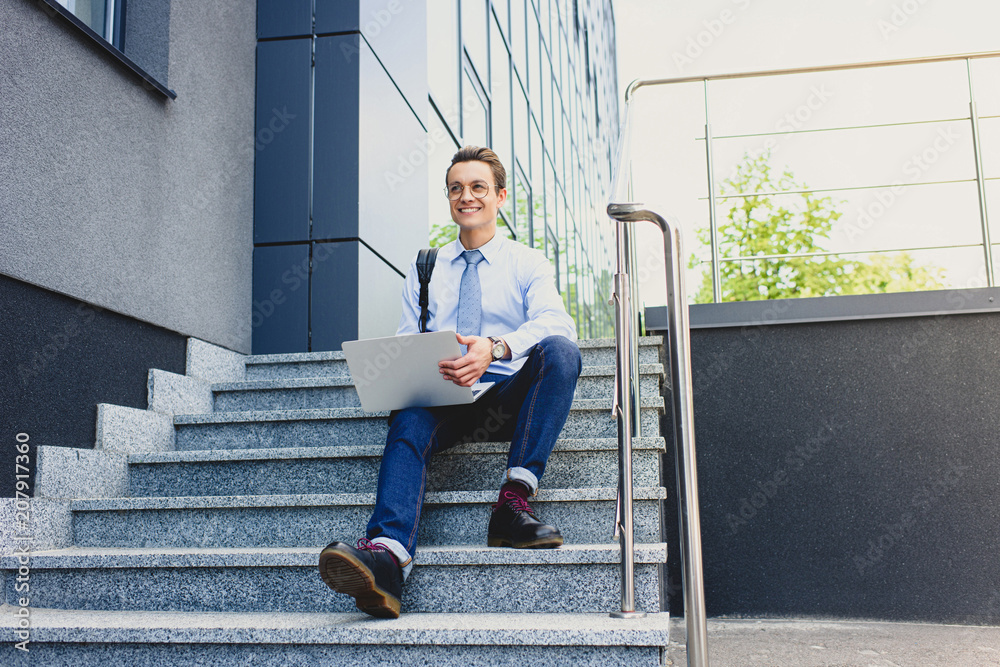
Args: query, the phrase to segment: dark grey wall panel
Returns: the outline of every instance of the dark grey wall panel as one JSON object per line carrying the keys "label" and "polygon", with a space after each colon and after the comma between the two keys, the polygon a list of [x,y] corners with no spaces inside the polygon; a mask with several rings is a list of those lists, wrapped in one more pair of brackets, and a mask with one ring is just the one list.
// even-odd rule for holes
{"label": "dark grey wall panel", "polygon": [[170,27],[170,0],[128,0],[126,16],[126,35],[124,52],[128,57],[163,84],[169,85],[168,78]]}
{"label": "dark grey wall panel", "polygon": [[[706,329],[692,331],[695,421],[700,485],[707,607],[711,615],[862,617],[895,620],[997,624],[1000,620],[1000,427],[1000,346],[1000,314],[966,314],[950,316]],[[676,534],[676,514],[670,510],[668,536]],[[672,462],[665,466],[669,488],[674,487]],[[675,558],[671,581],[680,582]]]}
{"label": "dark grey wall panel", "polygon": [[358,238],[359,120],[359,36],[349,35],[317,38],[316,50],[313,213],[314,218],[313,239]]}
{"label": "dark grey wall panel", "polygon": [[341,243],[315,243],[311,299],[312,351],[339,350],[344,340],[358,339],[359,280],[366,278],[359,273],[359,242],[352,241]]}
{"label": "dark grey wall panel", "polygon": [[10,473],[0,477],[0,497],[14,496],[14,445],[17,432],[28,433],[30,445],[95,447],[96,404],[107,403],[143,409],[147,407],[147,370],[155,368],[181,374],[185,372],[186,337],[181,335],[0,274],[0,369],[3,379],[0,383],[0,404],[3,416],[0,420],[0,462]]}
{"label": "dark grey wall panel", "polygon": [[257,77],[256,136],[258,148],[255,163],[254,214],[254,243],[289,241],[306,241],[309,237],[309,159],[312,49],[310,38],[258,43],[257,51]]}
{"label": "dark grey wall panel", "polygon": [[[994,287],[913,292],[767,300],[710,304],[694,304],[690,306],[690,328],[753,326],[762,324],[837,321],[983,312],[1000,312],[1000,288]],[[646,329],[661,330],[666,328],[667,317],[665,305],[645,308]]]}
{"label": "dark grey wall panel", "polygon": [[359,13],[361,9],[361,0],[314,0],[316,16],[316,32],[320,34],[329,33],[336,33],[357,32],[359,24]]}
{"label": "dark grey wall panel", "polygon": [[312,31],[312,0],[257,0],[257,39],[298,36],[309,36]]}
{"label": "dark grey wall panel", "polygon": [[370,46],[422,124],[426,125],[427,102],[426,21],[426,3],[422,0],[353,0],[346,2],[339,0],[316,0],[316,30],[318,34],[340,32],[359,32]]}
{"label": "dark grey wall panel", "polygon": [[253,274],[253,311],[251,323],[253,328],[253,354],[266,354],[308,351],[309,301],[309,244],[296,244],[292,245],[256,247],[254,251]]}

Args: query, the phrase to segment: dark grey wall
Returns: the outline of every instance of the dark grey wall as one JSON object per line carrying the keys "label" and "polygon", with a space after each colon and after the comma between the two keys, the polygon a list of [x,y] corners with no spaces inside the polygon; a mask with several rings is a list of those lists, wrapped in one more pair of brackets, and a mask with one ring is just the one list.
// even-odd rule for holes
{"label": "dark grey wall", "polygon": [[[692,330],[695,414],[707,604],[711,616],[816,616],[995,624],[1000,622],[1000,394],[995,388],[1000,374],[1000,312],[850,321],[704,328]],[[675,505],[668,508],[668,537],[673,540],[670,582],[678,586]],[[980,290],[951,293],[956,308],[977,300]],[[674,488],[672,460],[665,465],[667,488]],[[756,321],[774,320],[759,315],[782,304],[762,303]],[[680,593],[676,588],[671,611],[680,614]]]}
{"label": "dark grey wall", "polygon": [[[265,142],[254,143],[254,3],[170,3],[168,82],[178,98],[170,101],[142,86],[143,82],[60,17],[52,18],[32,0],[0,2],[0,23],[4,31],[0,54],[0,273],[145,322],[249,353],[251,328],[252,172],[255,155],[267,150]],[[150,0],[136,6],[154,11],[156,3]]]}
{"label": "dark grey wall", "polygon": [[16,433],[27,432],[32,449],[37,445],[94,448],[97,403],[109,403],[143,409],[147,407],[147,377],[149,367],[184,374],[185,366],[186,337],[23,282],[0,275],[0,368],[4,374],[0,387],[0,462],[10,474],[0,475],[0,497],[12,497],[14,489],[14,448]]}

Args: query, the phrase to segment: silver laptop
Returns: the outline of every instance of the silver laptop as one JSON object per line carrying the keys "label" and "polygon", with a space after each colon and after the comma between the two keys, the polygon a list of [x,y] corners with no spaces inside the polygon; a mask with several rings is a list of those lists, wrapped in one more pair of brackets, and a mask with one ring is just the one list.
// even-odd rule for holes
{"label": "silver laptop", "polygon": [[492,386],[492,382],[478,383],[470,387],[461,387],[446,379],[439,372],[438,361],[456,359],[463,356],[454,331],[441,331],[350,341],[344,341],[342,348],[363,408],[367,413],[413,407],[430,407],[473,403]]}

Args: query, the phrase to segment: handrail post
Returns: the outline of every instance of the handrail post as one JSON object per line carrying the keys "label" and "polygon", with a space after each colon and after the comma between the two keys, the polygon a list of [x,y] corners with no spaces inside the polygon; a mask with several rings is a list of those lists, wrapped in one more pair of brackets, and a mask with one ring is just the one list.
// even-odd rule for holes
{"label": "handrail post", "polygon": [[[675,469],[678,494],[678,509],[681,538],[681,554],[684,604],[687,632],[687,654],[689,667],[708,667],[707,624],[704,591],[696,458],[695,452],[689,317],[686,297],[682,247],[680,230],[661,216],[644,208],[642,204],[609,204],[608,213],[620,226],[627,222],[650,221],[659,226],[664,236],[665,270],[667,294],[668,338],[674,432]],[[628,355],[628,346],[619,344],[618,359]],[[620,427],[618,440],[629,439],[630,432]],[[622,395],[623,382],[619,380],[618,396]],[[625,367],[620,367],[617,377],[622,377]],[[623,504],[631,496],[622,498]]]}
{"label": "handrail post", "polygon": [[631,403],[633,416],[631,430],[632,439],[642,437],[642,428],[639,410],[641,402],[639,379],[639,347],[638,343],[639,321],[638,284],[636,266],[637,258],[636,231],[628,225],[624,225],[625,243],[627,253],[625,259],[625,270],[629,278],[629,313],[631,334],[628,339],[630,344],[630,355],[629,374],[630,382],[628,396]]}
{"label": "handrail post", "polygon": [[970,59],[966,61],[968,76],[970,100],[970,114],[972,130],[972,139],[976,172],[977,189],[980,212],[982,234],[985,254],[985,266],[987,282],[987,286],[991,287],[995,285],[995,281],[992,252],[991,234],[988,217],[981,144],[981,139],[978,114],[973,85],[972,64]]}
{"label": "handrail post", "polygon": [[632,435],[634,412],[630,388],[631,384],[628,374],[631,367],[631,344],[633,337],[629,277],[627,272],[626,239],[626,223],[618,221],[616,225],[616,267],[613,298],[616,312],[616,383],[615,410],[618,426],[619,470],[618,497],[618,517],[614,531],[619,538],[621,550],[621,610],[610,615],[617,618],[633,618],[645,616],[644,612],[637,612],[635,608],[634,563],[634,550],[632,470]]}
{"label": "handrail post", "polygon": [[705,128],[706,159],[708,192],[711,265],[713,303],[721,303],[721,268],[718,232],[717,205],[714,181],[713,140],[710,118],[708,87],[707,78],[704,82]]}

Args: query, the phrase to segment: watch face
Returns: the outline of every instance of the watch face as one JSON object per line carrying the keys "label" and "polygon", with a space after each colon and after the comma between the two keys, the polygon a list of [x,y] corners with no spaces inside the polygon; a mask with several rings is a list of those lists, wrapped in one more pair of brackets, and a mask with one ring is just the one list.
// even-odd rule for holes
{"label": "watch face", "polygon": [[503,357],[504,351],[504,346],[502,342],[495,342],[492,351],[492,356],[494,360],[498,360]]}

